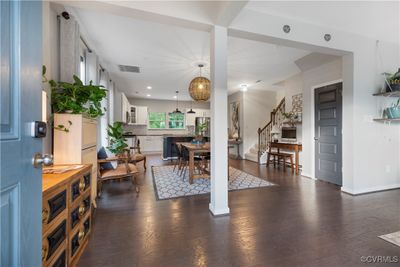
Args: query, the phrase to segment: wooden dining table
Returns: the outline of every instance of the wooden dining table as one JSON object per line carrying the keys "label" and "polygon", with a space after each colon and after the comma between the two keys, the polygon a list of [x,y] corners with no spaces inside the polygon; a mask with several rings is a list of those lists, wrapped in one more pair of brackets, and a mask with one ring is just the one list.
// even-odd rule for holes
{"label": "wooden dining table", "polygon": [[190,142],[182,142],[178,143],[175,143],[182,146],[186,148],[189,152],[189,183],[192,184],[194,179],[205,178],[210,178],[210,174],[209,170],[206,170],[204,168],[201,174],[195,174],[195,165],[194,158],[196,154],[199,154],[206,153],[210,152],[210,144],[209,142],[202,144],[194,144]]}

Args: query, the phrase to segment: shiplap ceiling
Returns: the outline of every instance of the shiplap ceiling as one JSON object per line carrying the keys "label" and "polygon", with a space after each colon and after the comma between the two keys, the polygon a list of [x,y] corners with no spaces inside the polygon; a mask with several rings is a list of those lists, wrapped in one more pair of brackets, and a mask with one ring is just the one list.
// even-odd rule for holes
{"label": "shiplap ceiling", "polygon": [[[176,90],[180,90],[180,99],[190,99],[187,90],[190,81],[199,74],[198,63],[205,63],[202,74],[209,78],[209,48],[210,37],[208,32],[174,26],[84,9],[75,8],[75,13],[91,40],[119,88],[130,97],[146,97],[149,93],[153,99],[172,99]],[[248,84],[250,89],[271,89],[271,85],[301,71],[294,62],[311,52],[307,51],[237,38],[229,37],[228,44],[228,89],[230,93],[240,90],[240,84]],[[118,65],[131,65],[140,67],[141,73],[120,72]],[[151,90],[147,90],[147,86],[152,86]],[[263,82],[255,83],[258,79]]]}

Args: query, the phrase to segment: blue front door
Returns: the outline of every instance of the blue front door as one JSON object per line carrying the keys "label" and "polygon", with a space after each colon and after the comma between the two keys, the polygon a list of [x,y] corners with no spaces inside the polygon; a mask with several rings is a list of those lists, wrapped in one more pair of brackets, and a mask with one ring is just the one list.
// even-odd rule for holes
{"label": "blue front door", "polygon": [[38,1],[0,1],[0,25],[1,29],[0,42],[1,59],[0,94],[0,124],[1,174],[0,178],[1,208],[0,212],[1,224],[1,261],[0,266],[8,267],[29,266],[41,266],[41,169],[32,167],[32,158],[35,153],[42,151],[42,140],[30,137],[30,122],[41,120],[41,76],[42,54],[42,3]]}

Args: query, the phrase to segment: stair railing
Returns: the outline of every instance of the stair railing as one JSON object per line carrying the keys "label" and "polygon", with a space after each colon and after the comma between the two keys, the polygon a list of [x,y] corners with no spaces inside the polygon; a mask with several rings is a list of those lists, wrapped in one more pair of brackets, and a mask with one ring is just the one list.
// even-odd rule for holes
{"label": "stair railing", "polygon": [[273,126],[278,125],[279,128],[283,123],[284,119],[283,113],[285,112],[285,98],[283,98],[277,107],[271,112],[270,116],[270,120],[263,128],[259,128],[258,131],[258,162],[260,162],[260,158],[263,152],[269,149],[269,144],[272,140],[272,135],[271,133]]}

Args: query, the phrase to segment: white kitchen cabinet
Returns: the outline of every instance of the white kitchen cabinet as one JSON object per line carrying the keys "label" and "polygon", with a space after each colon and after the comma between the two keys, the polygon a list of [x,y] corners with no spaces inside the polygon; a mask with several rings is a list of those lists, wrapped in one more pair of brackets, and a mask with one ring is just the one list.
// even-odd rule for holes
{"label": "white kitchen cabinet", "polygon": [[186,126],[195,126],[195,121],[196,117],[210,117],[211,115],[210,110],[204,109],[192,109],[197,113],[193,114],[187,113],[188,110],[189,112],[189,109],[187,109],[186,112]]}
{"label": "white kitchen cabinet", "polygon": [[210,110],[206,109],[198,109],[194,110],[196,111],[195,117],[210,117]]}
{"label": "white kitchen cabinet", "polygon": [[136,124],[139,125],[147,125],[148,111],[147,107],[143,106],[137,106],[136,109],[137,113],[136,111],[137,116],[136,119]]}
{"label": "white kitchen cabinet", "polygon": [[203,117],[210,117],[211,115],[211,114],[210,110],[203,110]]}
{"label": "white kitchen cabinet", "polygon": [[97,194],[97,120],[86,118],[80,114],[54,114],[54,125],[64,125],[68,126],[68,132],[57,130],[54,131],[54,164],[92,164],[91,181],[91,192],[92,203],[96,205],[95,201]]}
{"label": "white kitchen cabinet", "polygon": [[131,122],[130,121],[130,107],[131,107],[129,102],[128,99],[124,93],[122,93],[121,96],[121,121],[125,123]]}
{"label": "white kitchen cabinet", "polygon": [[147,107],[143,106],[130,106],[130,111],[129,124],[134,125],[147,125],[148,109]]}
{"label": "white kitchen cabinet", "polygon": [[188,108],[186,112],[185,118],[186,116],[186,126],[195,126],[195,121],[196,115],[197,114],[196,110],[192,110],[196,112],[196,114],[187,113],[189,110]]}
{"label": "white kitchen cabinet", "polygon": [[140,140],[140,146],[141,152],[161,152],[163,149],[163,137],[159,135],[158,136],[154,135],[149,135],[145,136],[137,136],[137,139]]}

